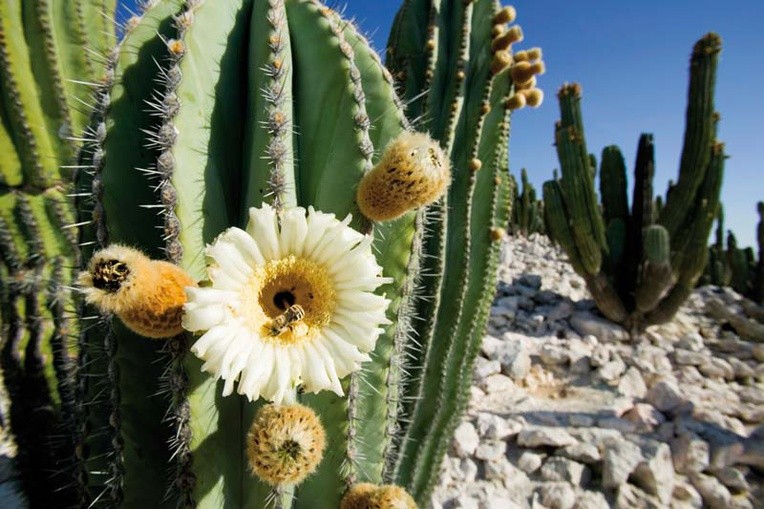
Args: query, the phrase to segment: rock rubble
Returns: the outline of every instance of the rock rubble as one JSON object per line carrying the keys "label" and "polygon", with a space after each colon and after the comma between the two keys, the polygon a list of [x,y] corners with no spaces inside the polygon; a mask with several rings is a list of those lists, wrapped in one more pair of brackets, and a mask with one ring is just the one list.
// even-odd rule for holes
{"label": "rock rubble", "polygon": [[600,317],[581,279],[572,270],[562,254],[543,236],[507,239],[503,248],[500,278],[486,333],[475,369],[470,404],[442,466],[440,482],[431,499],[433,509],[477,508],[536,509],[664,508],[764,508],[764,347],[741,337],[723,320],[707,311],[707,304],[733,311],[744,307],[740,297],[730,290],[711,287],[698,288],[671,323],[650,328],[641,338],[631,338],[623,328]]}

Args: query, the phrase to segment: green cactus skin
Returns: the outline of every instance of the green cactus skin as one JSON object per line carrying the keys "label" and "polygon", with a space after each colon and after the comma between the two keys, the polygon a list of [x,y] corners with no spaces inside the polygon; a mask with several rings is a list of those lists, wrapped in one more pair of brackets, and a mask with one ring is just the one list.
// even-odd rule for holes
{"label": "green cactus skin", "polygon": [[[610,319],[623,324],[633,334],[641,333],[646,326],[670,320],[687,297],[702,273],[708,254],[705,244],[717,211],[725,158],[723,145],[714,141],[718,116],[713,110],[715,75],[721,40],[716,34],[708,34],[696,43],[691,60],[685,140],[677,183],[670,185],[664,205],[653,198],[654,150],[651,135],[641,135],[637,155],[634,191],[631,214],[625,206],[626,182],[623,159],[616,147],[608,147],[603,151],[601,171],[602,210],[596,205],[593,188],[593,178],[586,177],[589,158],[586,153],[580,104],[580,86],[565,85],[559,94],[561,117],[556,130],[557,149],[562,169],[562,180],[544,183],[544,197],[550,234],[566,251],[576,272],[583,276],[601,312]],[[599,235],[606,225],[606,243]]]}
{"label": "green cactus skin", "polygon": [[37,507],[72,506],[81,500],[82,484],[69,476],[77,469],[77,440],[71,440],[77,426],[76,340],[79,323],[72,317],[76,304],[69,291],[78,257],[78,240],[73,203],[73,181],[78,165],[72,159],[84,140],[80,135],[86,123],[91,91],[89,85],[99,82],[105,69],[100,56],[116,44],[112,21],[115,2],[57,2],[49,0],[15,1],[0,4],[0,117],[0,144],[3,154],[0,164],[0,276],[6,281],[0,301],[2,308],[2,352],[0,359],[8,392],[13,396],[10,409],[10,425],[18,446],[18,466],[30,504]]}

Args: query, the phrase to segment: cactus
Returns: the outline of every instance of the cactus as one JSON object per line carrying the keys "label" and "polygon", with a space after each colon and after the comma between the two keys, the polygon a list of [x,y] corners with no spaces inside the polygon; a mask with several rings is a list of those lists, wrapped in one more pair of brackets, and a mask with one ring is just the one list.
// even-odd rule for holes
{"label": "cactus", "polygon": [[708,285],[725,286],[729,285],[731,274],[726,257],[724,245],[724,213],[722,204],[720,202],[716,217],[715,241],[708,249],[708,260],[702,276],[698,281],[698,285]]}
{"label": "cactus", "polygon": [[75,400],[74,361],[78,349],[69,338],[76,334],[77,324],[72,318],[75,303],[65,288],[72,284],[73,268],[77,265],[78,253],[71,188],[76,167],[71,161],[81,141],[79,135],[86,125],[90,91],[87,85],[101,81],[105,70],[100,56],[115,45],[115,32],[111,21],[115,0],[91,3],[42,1],[4,1],[0,7],[0,89],[2,93],[0,139],[3,147],[0,173],[0,305],[2,309],[2,351],[0,358],[4,382],[11,396],[9,425],[13,430],[18,448],[17,465],[30,503],[37,507],[61,507],[73,504],[71,470],[75,462],[75,443],[68,438],[73,433]]}
{"label": "cactus", "polygon": [[[717,215],[716,242],[708,248],[708,259],[703,276],[698,284],[710,284],[718,286],[728,286],[756,303],[761,304],[764,297],[762,290],[764,278],[764,219],[760,219],[757,229],[758,259],[753,248],[739,248],[736,237],[732,232],[728,231],[726,241],[726,249],[724,239],[724,218],[723,209],[720,203]],[[760,218],[764,218],[764,203],[758,202],[757,208]]]}
{"label": "cactus", "polygon": [[513,232],[517,232],[527,236],[533,233],[545,233],[545,225],[543,217],[544,211],[543,201],[537,198],[535,189],[528,179],[526,170],[524,167],[521,171],[521,178],[522,188],[519,193],[516,184],[513,187],[513,202],[511,227]]}
{"label": "cactus", "polygon": [[[162,0],[148,3],[145,12],[128,21],[124,40],[113,50],[101,52],[106,68],[95,78],[79,80],[93,85],[92,110],[75,166],[80,170],[68,180],[75,200],[63,200],[78,216],[66,232],[77,232],[77,243],[50,270],[56,342],[70,334],[76,341],[76,363],[54,362],[60,384],[68,393],[70,423],[64,434],[67,457],[57,500],[83,507],[261,507],[272,501],[279,507],[336,508],[347,489],[374,484],[368,496],[409,503],[402,485],[420,505],[426,505],[450,437],[464,407],[495,284],[499,244],[510,210],[507,162],[510,112],[523,104],[537,106],[543,99],[534,76],[544,71],[539,49],[513,53],[512,45],[523,38],[518,26],[507,29],[515,11],[488,0],[432,2],[407,0],[397,15],[388,46],[389,66],[402,85],[401,96],[416,127],[438,141],[451,165],[449,192],[433,204],[379,224],[361,214],[354,190],[377,163],[384,164],[383,150],[411,128],[395,90],[392,76],[353,25],[316,0]],[[341,396],[327,391],[291,396],[316,413],[324,430],[313,439],[316,449],[327,448],[316,468],[314,454],[304,461],[316,470],[297,487],[289,469],[254,464],[270,427],[257,428],[276,407],[234,395],[222,396],[228,385],[202,370],[202,361],[189,351],[193,338],[187,332],[155,341],[135,334],[144,324],[120,314],[98,314],[95,292],[76,302],[77,326],[62,324],[73,264],[87,270],[79,281],[94,285],[92,258],[135,256],[141,270],[165,260],[183,268],[195,282],[206,280],[205,246],[230,226],[244,226],[249,207],[268,207],[284,220],[298,205],[353,219],[349,226],[372,236],[375,259],[390,282],[380,289],[390,300],[386,326],[363,368],[341,380]],[[39,253],[49,241],[29,220],[42,206],[16,198],[18,214],[0,224],[5,271],[48,261],[56,252]],[[11,285],[3,290],[3,321],[11,338],[17,338],[23,311],[32,336],[38,326],[38,294]],[[5,375],[14,404],[24,397]],[[20,238],[35,240],[29,257]],[[2,12],[3,27],[14,26]],[[19,150],[19,161],[33,153]],[[60,227],[45,230],[53,238]],[[44,163],[66,158],[64,152]]]}
{"label": "cactus", "polygon": [[671,184],[665,200],[658,201],[653,197],[654,151],[652,135],[640,136],[635,167],[635,180],[631,210],[627,207],[625,165],[620,150],[615,146],[603,149],[600,167],[600,186],[601,206],[597,201],[591,170],[593,160],[586,148],[580,102],[582,89],[576,84],[563,86],[558,95],[562,116],[556,127],[556,147],[562,170],[562,178],[544,183],[547,224],[550,234],[567,253],[573,267],[584,279],[600,311],[608,318],[624,325],[635,335],[648,326],[669,321],[688,296],[705,267],[707,253],[706,242],[717,210],[725,158],[723,145],[714,140],[718,115],[714,111],[713,99],[717,62],[721,41],[717,34],[708,34],[696,43],[691,59],[685,137],[678,178],[675,184]]}

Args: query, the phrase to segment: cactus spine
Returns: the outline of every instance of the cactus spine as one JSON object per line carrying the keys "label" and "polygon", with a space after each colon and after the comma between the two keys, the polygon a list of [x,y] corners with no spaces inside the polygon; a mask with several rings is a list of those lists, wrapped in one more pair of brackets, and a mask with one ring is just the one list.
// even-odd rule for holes
{"label": "cactus spine", "polygon": [[640,136],[635,169],[634,191],[630,212],[627,207],[625,165],[617,147],[608,147],[603,152],[600,170],[601,209],[597,202],[590,168],[592,159],[586,149],[580,103],[581,91],[579,85],[564,85],[558,94],[562,116],[556,127],[556,146],[562,169],[562,179],[545,182],[544,193],[550,236],[558,241],[567,253],[576,271],[583,276],[600,310],[610,319],[623,324],[636,334],[647,326],[669,320],[690,293],[705,266],[707,253],[705,244],[717,209],[724,164],[723,145],[714,140],[718,115],[714,112],[713,99],[716,68],[721,42],[717,34],[708,34],[696,43],[691,60],[685,138],[677,183],[672,185],[658,212],[653,194],[654,152],[652,135]]}
{"label": "cactus spine", "polygon": [[[43,207],[36,198],[7,193],[9,208],[18,211],[0,220],[3,270],[33,274],[33,291],[11,285],[2,289],[7,337],[18,338],[26,326],[29,362],[40,360],[42,299],[40,270],[54,274],[48,299],[60,303],[71,276],[66,267],[85,264],[95,249],[120,243],[181,266],[197,281],[205,279],[205,246],[227,227],[245,225],[248,208],[268,204],[280,215],[297,205],[353,218],[351,227],[372,234],[375,258],[391,282],[381,289],[390,301],[387,325],[363,369],[343,379],[344,397],[328,392],[293,396],[316,413],[325,431],[326,451],[315,472],[298,487],[278,481],[273,487],[248,473],[247,430],[264,403],[221,394],[223,384],[201,370],[202,361],[187,352],[192,339],[187,333],[159,342],[140,337],[112,316],[102,316],[78,301],[77,358],[57,355],[52,359],[72,421],[67,432],[71,468],[61,474],[72,505],[86,507],[259,507],[272,500],[282,507],[336,508],[347,489],[367,482],[409,504],[406,495],[384,485],[403,485],[421,506],[426,504],[451,434],[466,403],[473,362],[481,340],[495,284],[500,234],[509,219],[510,197],[507,163],[510,111],[517,96],[532,106],[541,102],[534,75],[544,71],[538,49],[513,62],[511,45],[523,38],[519,28],[505,29],[515,13],[490,0],[430,2],[407,0],[398,15],[389,46],[391,69],[400,77],[410,116],[439,143],[451,162],[452,176],[448,195],[432,205],[379,225],[362,216],[355,202],[355,187],[379,160],[385,147],[411,127],[394,89],[393,78],[353,25],[316,0],[162,0],[148,3],[145,12],[128,22],[124,39],[114,50],[102,51],[104,67],[86,81],[93,85],[92,107],[76,165],[81,171],[64,182],[76,190],[67,221],[77,228],[61,230],[64,213],[51,204],[52,227],[40,228]],[[35,185],[59,170],[49,162],[65,158],[63,146],[53,158],[38,157],[37,151],[57,149],[58,137],[35,137],[41,123],[15,119],[7,124],[23,128],[16,160]],[[106,18],[86,2],[74,2],[83,21],[76,36],[93,32]],[[59,306],[51,306],[56,328],[50,343],[57,345],[71,328]],[[2,110],[9,115],[55,108],[50,93],[47,105]],[[3,30],[17,30],[12,14],[0,11]],[[86,75],[74,60],[61,75]],[[25,395],[9,382],[14,402]],[[86,123],[73,115],[71,131]],[[60,252],[69,257],[45,267]]]}

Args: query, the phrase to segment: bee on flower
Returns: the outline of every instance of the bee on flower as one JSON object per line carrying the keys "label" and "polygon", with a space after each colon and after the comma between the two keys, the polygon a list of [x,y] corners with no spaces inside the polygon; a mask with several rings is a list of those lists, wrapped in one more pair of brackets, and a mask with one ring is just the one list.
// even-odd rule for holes
{"label": "bee on flower", "polygon": [[367,362],[384,325],[390,323],[385,314],[389,301],[375,292],[379,286],[392,281],[381,276],[382,271],[371,251],[372,237],[363,235],[348,226],[350,217],[340,222],[334,215],[299,207],[285,210],[279,214],[267,204],[260,208],[250,208],[247,230],[232,227],[225,231],[207,248],[209,286],[188,288],[183,325],[189,331],[202,333],[190,350],[205,362],[201,368],[225,381],[223,395],[231,394],[238,380],[237,392],[253,400],[261,397],[279,404],[299,386],[307,393],[328,389],[343,396],[340,380]]}

